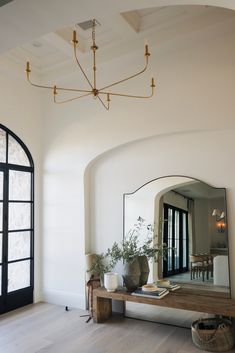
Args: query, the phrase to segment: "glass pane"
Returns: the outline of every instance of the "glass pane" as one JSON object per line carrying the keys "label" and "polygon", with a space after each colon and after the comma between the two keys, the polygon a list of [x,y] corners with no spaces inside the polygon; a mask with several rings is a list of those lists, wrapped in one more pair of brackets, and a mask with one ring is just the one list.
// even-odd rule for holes
{"label": "glass pane", "polygon": [[168,209],[168,238],[171,238],[172,240],[172,209]]}
{"label": "glass pane", "polygon": [[[168,208],[168,247],[171,248],[172,248],[172,216],[173,214],[172,209]],[[172,269],[172,249],[169,249],[168,252],[168,271],[171,271]]]}
{"label": "glass pane", "polygon": [[9,203],[9,230],[29,229],[31,227],[30,223],[31,219],[31,214],[30,210],[31,208],[31,204],[19,203]]}
{"label": "glass pane", "polygon": [[179,236],[179,212],[177,211],[175,211],[175,238],[177,238],[178,240]]}
{"label": "glass pane", "polygon": [[168,250],[168,271],[171,271],[172,269],[172,250]]}
{"label": "glass pane", "polygon": [[2,263],[2,236],[3,236],[1,232],[0,234],[0,263]]}
{"label": "glass pane", "polygon": [[0,131],[0,162],[1,162],[5,163],[6,161],[6,135],[5,130],[4,132],[1,128]]}
{"label": "glass pane", "polygon": [[25,200],[29,201],[31,198],[31,173],[18,171],[14,171],[10,170],[9,173],[9,200]]}
{"label": "glass pane", "polygon": [[183,239],[186,239],[187,232],[186,231],[186,223],[187,225],[186,220],[186,215],[187,214],[183,213]]}
{"label": "glass pane", "polygon": [[0,231],[2,231],[3,227],[3,223],[2,225],[3,221],[3,204],[4,203],[0,202]]}
{"label": "glass pane", "polygon": [[8,259],[9,261],[23,258],[30,257],[30,232],[14,232],[8,234]]}
{"label": "glass pane", "polygon": [[186,252],[187,248],[187,245],[186,240],[183,240],[183,267],[187,267],[187,260],[186,262],[187,258],[187,250]]}
{"label": "glass pane", "polygon": [[19,262],[8,264],[8,292],[23,288],[30,286],[30,260]]}
{"label": "glass pane", "polygon": [[2,295],[1,288],[2,290],[2,267],[0,264],[0,295]]}
{"label": "glass pane", "polygon": [[4,175],[3,172],[0,172],[0,200],[3,200],[3,179]]}
{"label": "glass pane", "polygon": [[13,137],[9,135],[8,142],[8,163],[26,166],[30,166],[30,164],[27,156],[25,152],[21,146]]}
{"label": "glass pane", "polygon": [[179,239],[175,239],[175,269],[179,269]]}

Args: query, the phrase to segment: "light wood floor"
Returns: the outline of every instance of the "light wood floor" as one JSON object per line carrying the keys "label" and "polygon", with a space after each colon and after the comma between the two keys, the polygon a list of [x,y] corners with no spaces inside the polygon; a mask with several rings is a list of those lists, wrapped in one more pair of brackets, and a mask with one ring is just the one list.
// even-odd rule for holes
{"label": "light wood floor", "polygon": [[26,307],[4,315],[0,316],[0,353],[201,353],[205,352],[195,348],[191,340],[191,334],[190,330],[162,325],[154,323],[116,317],[103,324],[85,323],[86,318],[79,317],[86,312],[75,309],[66,312],[63,307],[42,303],[39,304],[31,305]]}
{"label": "light wood floor", "polygon": [[145,320],[154,322],[158,323],[162,323],[169,324],[181,327],[191,328],[191,323],[201,318],[212,317],[214,315],[208,315],[208,314],[191,311],[161,307],[153,305],[136,303],[132,302],[126,302],[126,317]]}

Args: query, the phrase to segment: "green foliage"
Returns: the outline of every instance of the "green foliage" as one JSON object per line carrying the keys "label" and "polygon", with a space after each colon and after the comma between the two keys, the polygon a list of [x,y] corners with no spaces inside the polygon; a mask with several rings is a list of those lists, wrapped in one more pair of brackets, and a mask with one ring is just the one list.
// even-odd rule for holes
{"label": "green foliage", "polygon": [[[127,234],[125,238],[120,245],[116,242],[114,243],[112,247],[107,250],[106,256],[110,258],[113,268],[119,260],[123,260],[126,263],[132,263],[137,256],[145,256],[149,259],[151,259],[156,262],[159,255],[166,255],[167,248],[165,244],[161,245],[157,245],[157,237],[154,233],[154,226],[151,224],[146,224],[143,218],[139,217],[136,224],[134,226]],[[145,240],[140,246],[140,234],[142,238],[145,234]]]}
{"label": "green foliage", "polygon": [[[154,232],[154,225],[150,224],[146,224],[145,220],[143,218],[139,217],[136,224],[134,226],[127,234],[124,240],[119,245],[116,241],[111,248],[108,248],[107,252],[97,255],[94,260],[91,267],[88,271],[102,279],[105,272],[110,272],[116,266],[117,262],[121,260],[125,263],[132,263],[137,256],[146,256],[149,260],[153,260],[155,263],[158,259],[159,255],[165,257],[167,253],[168,248],[165,244],[157,245],[157,236]],[[140,244],[139,238],[145,236],[145,240]]]}
{"label": "green foliage", "polygon": [[108,249],[107,254],[107,256],[111,259],[112,263],[116,264],[119,260],[123,260],[125,262],[133,262],[133,261],[136,257],[140,255],[140,253],[138,245],[138,237],[133,235],[131,235],[128,239],[123,241],[120,246],[117,242],[114,243],[112,247]]}
{"label": "green foliage", "polygon": [[101,278],[103,277],[104,273],[109,272],[111,271],[113,267],[112,268],[111,264],[108,264],[106,260],[107,256],[106,255],[102,253],[103,254],[96,255],[94,260],[92,263],[91,268],[86,272],[90,272],[96,276],[100,277]]}

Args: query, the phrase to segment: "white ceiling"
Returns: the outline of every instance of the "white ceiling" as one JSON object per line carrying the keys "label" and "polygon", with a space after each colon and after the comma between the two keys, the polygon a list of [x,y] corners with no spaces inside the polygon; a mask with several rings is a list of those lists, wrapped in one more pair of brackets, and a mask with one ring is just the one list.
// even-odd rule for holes
{"label": "white ceiling", "polygon": [[177,192],[184,196],[194,199],[206,199],[221,198],[225,198],[225,189],[223,188],[215,188],[205,183],[201,182],[194,182],[194,183],[184,186],[177,188],[173,189]]}
{"label": "white ceiling", "polygon": [[123,12],[132,11],[138,9],[148,8],[161,6],[182,5],[188,5],[192,4],[199,5],[212,5],[235,10],[235,0],[144,0],[127,0],[123,1],[111,0],[101,0],[97,1],[91,0],[68,0],[64,1],[52,0],[15,0],[0,8],[0,53],[3,53],[22,44],[56,30],[78,22],[84,21],[93,17],[101,18],[105,16],[108,18]]}
{"label": "white ceiling", "polygon": [[[180,36],[222,23],[235,20],[235,12],[231,10],[207,6],[164,6],[138,10],[134,10],[104,17],[96,17],[101,25],[97,27],[97,43],[99,47],[97,54],[100,62],[107,57],[116,57],[134,49],[144,47],[144,43],[146,39],[149,41],[150,47],[168,40],[172,40]],[[63,27],[55,31],[32,40],[16,48],[11,50],[6,54],[7,58],[12,60],[22,65],[28,60],[30,61],[34,70],[42,74],[46,74],[62,66],[72,63],[73,55],[72,47],[70,43],[73,29],[76,29],[79,42],[79,53],[81,60],[86,60],[90,56],[91,34],[91,30],[84,31],[76,25],[78,21],[69,26]],[[14,3],[11,3],[0,9],[4,9]],[[92,18],[86,18],[82,20],[88,20]],[[18,1],[25,2],[25,0],[16,0]]]}

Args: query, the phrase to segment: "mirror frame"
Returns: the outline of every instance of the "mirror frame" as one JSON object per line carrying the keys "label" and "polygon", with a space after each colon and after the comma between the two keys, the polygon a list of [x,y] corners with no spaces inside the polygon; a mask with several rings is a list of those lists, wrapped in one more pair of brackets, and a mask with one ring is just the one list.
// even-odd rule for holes
{"label": "mirror frame", "polygon": [[[193,179],[204,184],[205,184],[214,189],[217,189],[224,190],[225,196],[225,220],[227,225],[228,225],[228,221],[227,202],[227,189],[224,187],[215,187],[197,178],[192,177],[184,175],[179,175],[175,174],[177,175],[168,175],[155,178],[145,183],[136,189],[132,192],[124,193],[123,196],[123,241],[125,238],[125,197],[128,195],[132,195],[147,185],[157,180],[173,177],[182,177],[186,178]],[[229,231],[227,226],[227,233],[228,253],[228,268],[229,284],[229,288],[228,299],[231,299],[231,279],[230,258],[230,252],[229,235]],[[212,293],[214,291],[209,291],[207,291],[204,292],[208,292]],[[214,292],[216,293],[218,293],[219,292]]]}

